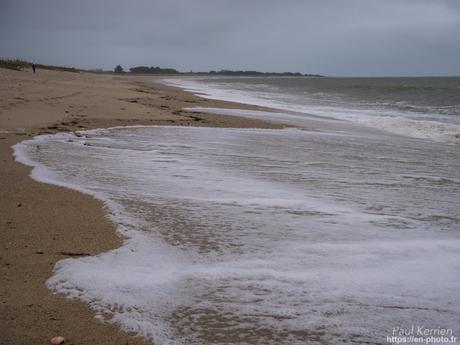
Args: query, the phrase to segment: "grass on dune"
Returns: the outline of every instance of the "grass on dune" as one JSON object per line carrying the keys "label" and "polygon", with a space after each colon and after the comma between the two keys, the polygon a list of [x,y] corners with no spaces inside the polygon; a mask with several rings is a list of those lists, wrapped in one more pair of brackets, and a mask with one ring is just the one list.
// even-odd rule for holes
{"label": "grass on dune", "polygon": [[[24,60],[16,59],[0,58],[0,68],[5,68],[15,70],[31,69],[32,63]],[[74,72],[78,72],[81,70],[71,67],[56,66],[40,64],[35,64],[37,69],[43,69],[61,71]]]}

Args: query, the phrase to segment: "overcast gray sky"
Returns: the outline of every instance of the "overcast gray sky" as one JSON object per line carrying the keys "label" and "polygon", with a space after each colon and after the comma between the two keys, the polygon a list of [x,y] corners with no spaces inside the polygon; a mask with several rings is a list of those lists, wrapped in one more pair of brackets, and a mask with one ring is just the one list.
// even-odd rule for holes
{"label": "overcast gray sky", "polygon": [[117,63],[127,68],[138,65],[173,67],[184,70],[254,69],[264,71],[294,71],[344,76],[357,75],[460,75],[460,0],[212,0],[44,0],[0,0],[0,56],[21,58],[38,62],[79,67],[112,69]]}

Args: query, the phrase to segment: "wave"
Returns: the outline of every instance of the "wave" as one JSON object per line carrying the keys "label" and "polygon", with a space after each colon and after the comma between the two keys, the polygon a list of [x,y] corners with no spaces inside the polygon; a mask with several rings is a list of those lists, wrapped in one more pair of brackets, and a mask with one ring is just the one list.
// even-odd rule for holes
{"label": "wave", "polygon": [[450,123],[451,117],[445,114],[433,113],[421,113],[414,110],[422,109],[412,105],[404,105],[407,111],[371,106],[367,108],[354,108],[349,104],[331,100],[326,102],[333,105],[317,105],[313,101],[309,104],[305,104],[305,96],[302,100],[296,95],[284,93],[282,89],[269,86],[265,88],[259,87],[255,90],[251,89],[254,85],[244,84],[244,77],[237,83],[232,83],[233,89],[227,82],[224,86],[217,83],[207,84],[206,79],[194,78],[164,78],[163,83],[182,88],[187,91],[192,92],[204,98],[236,102],[250,104],[308,115],[320,116],[349,121],[365,126],[404,136],[452,144],[460,144],[460,124]]}
{"label": "wave", "polygon": [[[115,323],[158,344],[191,344],[222,343],[279,344],[308,343],[311,335],[319,331],[321,343],[379,342],[395,324],[419,323],[459,328],[459,238],[455,231],[458,227],[458,173],[455,147],[435,146],[436,152],[425,152],[418,142],[371,142],[364,137],[351,140],[296,129],[268,130],[151,126],[136,126],[41,136],[17,144],[14,148],[17,161],[33,166],[32,177],[37,180],[79,190],[103,200],[118,231],[127,238],[122,247],[96,256],[62,260],[56,266],[47,286],[57,292],[85,301],[96,311],[99,319]],[[414,168],[411,159],[425,164]],[[449,158],[455,162],[445,167]]]}

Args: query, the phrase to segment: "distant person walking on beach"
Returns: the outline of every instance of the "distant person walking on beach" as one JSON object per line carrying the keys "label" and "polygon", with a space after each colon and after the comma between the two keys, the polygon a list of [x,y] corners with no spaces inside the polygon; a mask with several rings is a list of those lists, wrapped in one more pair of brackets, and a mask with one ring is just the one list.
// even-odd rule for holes
{"label": "distant person walking on beach", "polygon": [[31,67],[32,67],[33,73],[37,72],[36,71],[36,65],[33,63]]}

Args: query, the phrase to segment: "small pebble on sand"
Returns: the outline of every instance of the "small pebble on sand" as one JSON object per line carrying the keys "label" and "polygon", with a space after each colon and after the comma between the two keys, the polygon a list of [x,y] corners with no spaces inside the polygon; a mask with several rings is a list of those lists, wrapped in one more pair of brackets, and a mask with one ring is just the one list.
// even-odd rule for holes
{"label": "small pebble on sand", "polygon": [[65,339],[61,336],[57,336],[55,337],[54,337],[50,340],[51,344],[56,345],[58,345],[64,343]]}

